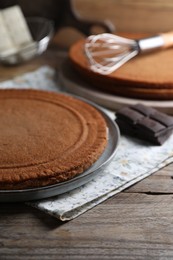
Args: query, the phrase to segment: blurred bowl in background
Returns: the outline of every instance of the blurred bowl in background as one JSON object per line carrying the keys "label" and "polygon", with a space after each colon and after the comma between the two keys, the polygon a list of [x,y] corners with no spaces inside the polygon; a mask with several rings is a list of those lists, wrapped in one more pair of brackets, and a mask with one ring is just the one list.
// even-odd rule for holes
{"label": "blurred bowl in background", "polygon": [[33,39],[33,43],[32,43],[21,48],[17,51],[15,53],[1,54],[0,55],[0,63],[8,65],[15,65],[23,63],[39,55],[40,55],[47,50],[48,45],[53,36],[54,32],[54,28],[53,23],[51,20],[45,18],[37,17],[32,17],[28,18],[25,19],[27,23]]}

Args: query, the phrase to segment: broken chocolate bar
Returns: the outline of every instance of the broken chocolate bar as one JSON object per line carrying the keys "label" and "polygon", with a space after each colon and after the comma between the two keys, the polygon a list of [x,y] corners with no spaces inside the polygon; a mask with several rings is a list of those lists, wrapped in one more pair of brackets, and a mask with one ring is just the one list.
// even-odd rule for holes
{"label": "broken chocolate bar", "polygon": [[120,129],[121,133],[128,135],[129,135],[154,143],[152,144],[162,145],[168,138],[172,133],[173,129],[173,117],[158,111],[154,108],[148,107],[142,104],[138,104],[122,108],[116,112],[116,121]]}

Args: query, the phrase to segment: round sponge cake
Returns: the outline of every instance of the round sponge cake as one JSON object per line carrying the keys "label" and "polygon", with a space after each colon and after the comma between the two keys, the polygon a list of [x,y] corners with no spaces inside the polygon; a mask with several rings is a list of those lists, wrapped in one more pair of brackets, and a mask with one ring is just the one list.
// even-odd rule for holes
{"label": "round sponge cake", "polygon": [[[69,57],[73,67],[77,70],[78,74],[82,76],[85,80],[91,83],[91,88],[97,88],[105,92],[127,97],[139,98],[144,99],[167,100],[173,99],[173,75],[172,71],[173,65],[173,48],[157,51],[151,53],[139,55],[129,61],[121,67],[112,73],[108,75],[103,75],[95,72],[90,69],[90,66],[84,51],[85,40],[81,40],[72,45],[69,51]],[[128,34],[130,33],[121,35],[121,36],[133,39],[142,38],[146,37],[146,35],[140,34]]]}
{"label": "round sponge cake", "polygon": [[71,96],[41,91],[29,90],[0,90],[0,189],[22,189],[45,186],[68,180],[83,172],[95,162],[104,150],[107,143],[107,128],[105,120],[98,110],[85,102]]}

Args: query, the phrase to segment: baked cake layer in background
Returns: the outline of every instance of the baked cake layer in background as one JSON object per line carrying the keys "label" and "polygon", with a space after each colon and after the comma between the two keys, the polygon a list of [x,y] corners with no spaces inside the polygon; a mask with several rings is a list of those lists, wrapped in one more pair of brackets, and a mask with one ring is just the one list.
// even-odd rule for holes
{"label": "baked cake layer in background", "polygon": [[[72,45],[69,52],[69,57],[72,65],[82,77],[94,87],[106,92],[116,94],[121,96],[139,98],[144,99],[169,100],[173,98],[173,75],[172,71],[173,65],[173,49],[171,48],[164,50],[157,51],[147,54],[139,55],[129,61],[117,70],[109,75],[102,75],[98,73],[94,72],[90,69],[88,61],[84,51],[84,46],[85,40],[81,40]],[[141,38],[147,35],[131,34],[123,34],[122,36],[133,39]]]}

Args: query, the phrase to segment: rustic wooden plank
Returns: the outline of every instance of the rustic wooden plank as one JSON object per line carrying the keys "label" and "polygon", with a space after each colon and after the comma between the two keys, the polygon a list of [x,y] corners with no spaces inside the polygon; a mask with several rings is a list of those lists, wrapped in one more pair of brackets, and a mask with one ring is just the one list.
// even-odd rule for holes
{"label": "rustic wooden plank", "polygon": [[125,191],[126,192],[146,193],[150,193],[155,194],[155,193],[166,194],[173,194],[173,168],[172,164],[166,167],[165,167],[156,173],[144,179],[140,182],[134,185]]}
{"label": "rustic wooden plank", "polygon": [[141,1],[131,0],[124,0],[126,1],[118,0],[110,0],[104,1],[106,0],[94,1],[90,0],[86,1],[84,5],[82,0],[75,0],[76,7],[79,11],[82,17],[93,19],[109,19],[112,23],[116,25],[118,31],[126,31],[149,32],[158,32],[168,30],[172,30],[173,17],[172,14],[173,8],[173,4],[171,0],[162,1],[158,0],[152,1],[146,0],[148,1],[139,0]]}
{"label": "rustic wooden plank", "polygon": [[51,217],[21,204],[10,205],[5,204],[1,204],[0,211],[0,251],[1,259],[29,259],[152,259],[168,259],[173,257],[172,238],[173,240],[172,217],[173,206],[172,201],[172,196],[167,195],[163,196],[152,196],[144,194],[137,195],[133,193],[129,194],[125,193],[121,193],[98,206],[76,219],[65,224],[61,224]]}

